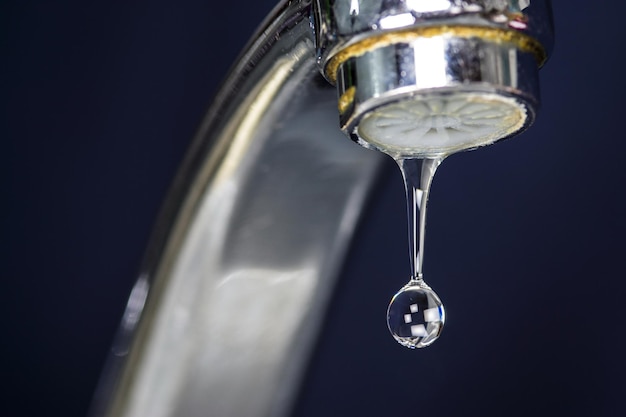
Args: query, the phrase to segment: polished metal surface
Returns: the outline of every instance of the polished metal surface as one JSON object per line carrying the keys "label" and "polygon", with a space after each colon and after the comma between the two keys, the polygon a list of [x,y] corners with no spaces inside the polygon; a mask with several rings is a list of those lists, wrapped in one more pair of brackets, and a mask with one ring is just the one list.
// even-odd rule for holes
{"label": "polished metal surface", "polygon": [[[519,133],[532,124],[540,104],[537,72],[546,60],[552,44],[552,26],[544,23],[550,20],[550,3],[545,1],[464,1],[450,0],[434,1],[396,0],[391,2],[369,1],[340,1],[318,4],[318,58],[321,69],[329,81],[337,85],[339,96],[338,106],[342,130],[356,142],[366,147],[382,151],[396,158],[411,157],[438,157],[487,145]],[[454,111],[468,105],[478,113],[487,111],[483,120],[468,120]],[[413,140],[396,140],[410,132],[418,132],[425,128],[423,134],[413,135]],[[362,120],[369,120],[367,129],[359,128]],[[493,123],[493,119],[504,119],[504,123]],[[397,102],[405,102],[399,109]]]}
{"label": "polished metal surface", "polygon": [[342,50],[365,39],[390,32],[412,28],[450,25],[450,24],[474,27],[496,28],[521,34],[537,41],[543,48],[545,58],[551,53],[554,38],[550,0],[367,0],[342,0],[326,1],[316,0],[315,16],[318,59],[320,66],[325,69],[328,79],[334,82],[335,74],[327,68],[330,61]]}
{"label": "polished metal surface", "polygon": [[287,413],[332,288],[381,156],[349,143],[337,127],[336,92],[317,71],[308,2],[284,2],[274,13],[227,80],[198,135],[169,198],[143,273],[133,291],[109,368],[94,407],[93,416],[279,416]]}
{"label": "polished metal surface", "polygon": [[[538,65],[532,53],[522,51],[513,44],[492,42],[478,38],[470,38],[447,36],[420,37],[409,41],[383,46],[347,60],[340,67],[337,86],[341,97],[347,97],[340,112],[342,129],[356,142],[367,147],[377,149],[396,156],[438,156],[486,145],[518,133],[532,124],[539,106]],[[462,97],[468,97],[465,93],[472,93],[476,100],[501,97],[510,98],[512,107],[518,107],[525,120],[514,124],[516,128],[498,128],[486,135],[471,134],[457,140],[452,144],[448,143],[448,134],[441,138],[440,144],[428,144],[418,140],[401,146],[385,146],[386,139],[371,139],[361,134],[358,128],[361,120],[376,108],[385,113],[385,106],[400,101],[443,101],[462,101]],[[453,113],[445,110],[431,109],[427,117],[437,116],[458,119]],[[398,129],[397,135],[405,135],[411,129],[408,125],[405,129]],[[446,128],[454,123],[447,122],[440,126],[433,125],[433,129],[437,127]],[[413,113],[416,120],[420,113]],[[466,130],[472,126],[465,126]]]}

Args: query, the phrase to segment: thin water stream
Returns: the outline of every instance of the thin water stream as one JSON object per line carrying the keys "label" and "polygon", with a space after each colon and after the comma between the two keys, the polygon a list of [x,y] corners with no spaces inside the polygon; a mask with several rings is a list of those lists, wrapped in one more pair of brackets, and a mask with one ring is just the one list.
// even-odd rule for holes
{"label": "thin water stream", "polygon": [[411,272],[409,282],[396,293],[390,303],[387,313],[387,321],[389,329],[395,339],[402,345],[412,349],[429,346],[440,336],[445,320],[445,312],[443,304],[438,296],[423,279],[423,272],[425,233],[427,205],[431,183],[437,169],[444,157],[422,159],[412,158],[396,158],[404,179],[407,201],[409,248]]}

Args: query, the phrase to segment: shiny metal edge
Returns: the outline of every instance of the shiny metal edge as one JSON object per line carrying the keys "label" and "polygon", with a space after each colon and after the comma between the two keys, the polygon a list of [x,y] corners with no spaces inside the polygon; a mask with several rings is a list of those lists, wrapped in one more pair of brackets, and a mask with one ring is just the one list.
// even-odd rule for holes
{"label": "shiny metal edge", "polygon": [[[419,38],[408,42],[387,45],[349,59],[339,68],[337,85],[340,96],[340,112],[342,129],[356,142],[368,148],[377,149],[358,136],[357,127],[362,118],[369,112],[386,104],[404,100],[411,100],[420,95],[447,95],[461,93],[495,94],[514,99],[526,109],[527,118],[519,133],[531,125],[540,106],[539,84],[537,63],[532,53],[518,49],[514,44],[493,42],[478,38],[462,38],[440,36],[429,38]],[[476,148],[475,144],[467,143],[467,150]],[[417,148],[414,153],[419,156],[420,152]]]}
{"label": "shiny metal edge", "polygon": [[282,2],[266,21],[229,75],[200,129],[172,187],[154,233],[142,271],[129,300],[119,333],[91,410],[91,416],[282,416],[288,413],[332,289],[365,200],[380,165],[380,155],[349,143],[338,128],[335,90],[322,80],[316,66],[314,41],[309,22],[310,1]]}
{"label": "shiny metal edge", "polygon": [[369,52],[396,44],[408,44],[429,39],[444,39],[449,38],[457,40],[471,42],[476,40],[497,45],[508,45],[522,52],[534,54],[537,66],[541,67],[548,57],[542,45],[534,39],[522,33],[494,28],[475,26],[449,25],[436,26],[419,27],[389,32],[385,32],[367,37],[356,43],[351,44],[335,54],[327,63],[324,71],[328,80],[334,85],[337,80],[337,71],[341,65],[352,58],[356,58]]}
{"label": "shiny metal edge", "polygon": [[[325,69],[329,61],[338,53],[355,44],[362,43],[370,37],[380,37],[390,33],[405,30],[422,30],[430,27],[453,26],[459,25],[464,26],[490,28],[519,34],[536,41],[542,48],[545,59],[551,54],[554,40],[554,31],[552,20],[551,2],[547,0],[448,0],[430,1],[392,0],[363,0],[356,2],[349,0],[337,0],[327,1],[315,0],[315,12],[318,64]],[[332,81],[335,75],[329,72],[328,77]]]}

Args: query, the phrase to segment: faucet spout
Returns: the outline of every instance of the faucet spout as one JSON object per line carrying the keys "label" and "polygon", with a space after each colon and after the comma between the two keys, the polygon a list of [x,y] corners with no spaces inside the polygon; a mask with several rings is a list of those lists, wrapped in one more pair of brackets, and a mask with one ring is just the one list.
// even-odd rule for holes
{"label": "faucet spout", "polygon": [[[342,131],[366,147],[381,150],[394,156],[430,157],[481,146],[522,131],[532,120],[539,102],[536,73],[550,49],[538,28],[546,1],[450,1],[366,0],[355,1],[283,0],[274,10],[234,66],[202,124],[167,199],[135,287],[92,410],[92,416],[223,416],[287,416],[329,298],[369,190],[379,169],[382,153],[370,152],[345,140]],[[479,124],[472,116],[477,112],[496,123]]]}
{"label": "faucet spout", "polygon": [[380,150],[397,158],[438,158],[463,150],[474,149],[520,133],[532,124],[539,107],[538,69],[544,64],[552,47],[552,27],[549,1],[499,1],[477,0],[409,1],[405,0],[353,2],[347,1],[318,2],[318,54],[321,68],[330,82],[338,86],[341,129],[356,142],[368,148]]}

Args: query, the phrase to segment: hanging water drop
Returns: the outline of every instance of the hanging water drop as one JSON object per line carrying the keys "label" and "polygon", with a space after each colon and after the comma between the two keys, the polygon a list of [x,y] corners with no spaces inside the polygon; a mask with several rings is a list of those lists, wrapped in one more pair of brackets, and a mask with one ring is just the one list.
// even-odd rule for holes
{"label": "hanging water drop", "polygon": [[426,283],[423,278],[423,269],[426,209],[431,183],[437,168],[444,158],[435,158],[418,159],[400,158],[396,160],[403,174],[407,199],[407,209],[409,228],[409,249],[410,255],[411,277],[408,283],[398,291],[392,299],[387,311],[387,321],[388,327],[394,338],[402,345],[412,349],[426,347],[433,343],[440,335],[445,322],[445,312],[443,304],[438,296]]}
{"label": "hanging water drop", "polygon": [[392,299],[387,312],[388,327],[394,338],[403,346],[414,349],[429,346],[439,337],[445,322],[445,312],[442,302],[434,291],[421,279],[412,280],[399,291]]}

